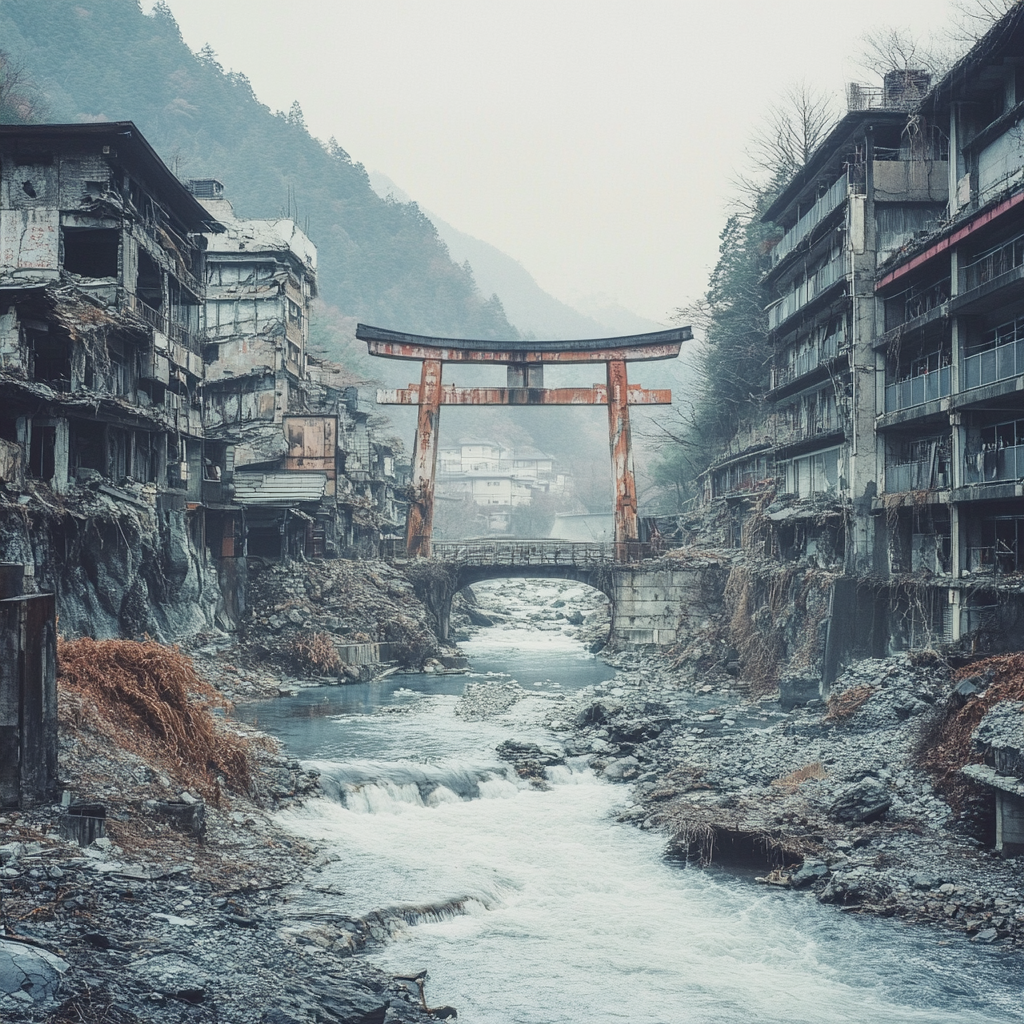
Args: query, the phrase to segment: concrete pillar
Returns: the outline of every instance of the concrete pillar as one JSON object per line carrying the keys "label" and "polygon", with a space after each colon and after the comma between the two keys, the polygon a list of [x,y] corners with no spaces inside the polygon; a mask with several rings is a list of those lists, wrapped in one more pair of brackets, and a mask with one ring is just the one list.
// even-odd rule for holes
{"label": "concrete pillar", "polygon": [[[11,588],[19,590],[21,585],[1,590],[5,596],[0,601],[0,807],[27,807],[52,801],[56,797],[57,779],[56,620],[54,595],[6,596]],[[0,582],[10,582],[12,574],[8,571],[0,575]],[[3,567],[10,570],[23,567]]]}
{"label": "concrete pillar", "polygon": [[417,426],[413,455],[412,495],[407,522],[406,546],[408,557],[430,557],[434,493],[442,383],[442,364],[440,360],[424,360],[422,364]]}
{"label": "concrete pillar", "polygon": [[[609,433],[615,495],[614,519],[615,523],[615,542],[618,547],[638,540],[637,500],[632,458],[628,402],[628,383],[625,361],[611,361],[607,366]],[[623,547],[622,554],[627,556]]]}

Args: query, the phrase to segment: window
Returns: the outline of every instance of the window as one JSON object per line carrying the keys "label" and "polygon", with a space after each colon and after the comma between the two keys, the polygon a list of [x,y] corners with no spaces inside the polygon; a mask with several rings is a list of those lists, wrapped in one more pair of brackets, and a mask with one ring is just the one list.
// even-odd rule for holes
{"label": "window", "polygon": [[63,228],[64,255],[63,267],[70,273],[89,278],[116,278],[118,274],[118,256],[120,240],[120,232],[116,229],[71,228]]}

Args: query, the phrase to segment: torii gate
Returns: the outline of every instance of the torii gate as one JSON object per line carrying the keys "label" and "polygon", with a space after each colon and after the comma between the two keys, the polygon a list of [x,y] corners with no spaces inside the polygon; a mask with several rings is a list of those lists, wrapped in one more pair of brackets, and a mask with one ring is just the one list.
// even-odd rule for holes
{"label": "torii gate", "polygon": [[[422,361],[420,384],[403,389],[379,389],[376,396],[378,404],[419,406],[413,457],[413,492],[407,523],[407,552],[410,557],[430,557],[440,405],[608,405],[611,456],[615,483],[615,545],[638,540],[637,502],[632,460],[628,406],[633,405],[663,405],[672,403],[670,389],[648,390],[628,384],[625,363],[631,361],[672,359],[678,356],[682,342],[692,339],[690,327],[618,338],[569,341],[499,341],[435,338],[404,333],[358,324],[355,337],[366,342],[371,356]],[[507,365],[507,388],[464,388],[441,384],[444,362]],[[543,388],[543,363],[573,364],[606,363],[606,383],[587,388]]]}

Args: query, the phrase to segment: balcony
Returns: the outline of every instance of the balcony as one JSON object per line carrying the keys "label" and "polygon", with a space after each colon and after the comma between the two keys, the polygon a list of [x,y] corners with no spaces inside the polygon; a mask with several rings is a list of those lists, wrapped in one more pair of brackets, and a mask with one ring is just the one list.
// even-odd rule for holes
{"label": "balcony", "polygon": [[148,305],[132,293],[125,293],[123,307],[134,313],[155,329],[162,332],[173,342],[196,354],[200,354],[203,337],[201,332],[189,330],[188,326],[167,317],[164,313]]}
{"label": "balcony", "polygon": [[801,309],[829,288],[846,278],[846,262],[845,253],[841,253],[821,267],[817,272],[803,280],[798,286],[768,309],[769,328],[774,330]]}
{"label": "balcony", "polygon": [[995,281],[1024,265],[1024,235],[1021,235],[983,254],[962,269],[960,275],[960,294],[964,293]]}
{"label": "balcony", "polygon": [[783,236],[772,252],[772,265],[776,265],[799,245],[816,226],[845,201],[849,190],[849,181],[848,174],[844,174],[814,204]]}
{"label": "balcony", "polygon": [[1015,339],[963,358],[961,375],[961,387],[964,391],[1024,374],[1024,337],[1017,338],[1013,331]]}
{"label": "balcony", "polygon": [[934,371],[918,375],[899,382],[887,385],[885,389],[885,413],[894,412],[914,407],[949,396],[951,392],[951,366],[945,366]]}
{"label": "balcony", "polygon": [[949,486],[948,471],[939,468],[934,459],[892,465],[887,463],[885,470],[885,492],[890,494],[911,491],[924,491],[938,488],[943,489]]}
{"label": "balcony", "polygon": [[838,331],[818,342],[801,348],[795,352],[785,365],[771,368],[771,390],[783,388],[794,381],[813,372],[829,361],[837,358],[846,347],[846,336],[844,331]]}
{"label": "balcony", "polygon": [[1016,481],[1024,478],[1024,445],[1017,445],[983,451],[965,459],[964,479],[967,484],[981,484],[1005,481]]}
{"label": "balcony", "polygon": [[816,438],[822,438],[843,433],[844,426],[837,412],[833,409],[829,414],[816,416],[796,423],[779,423],[776,438],[776,443],[779,447],[788,446]]}
{"label": "balcony", "polygon": [[885,331],[888,332],[916,320],[950,300],[950,280],[944,279],[929,285],[911,288],[907,291],[885,301]]}

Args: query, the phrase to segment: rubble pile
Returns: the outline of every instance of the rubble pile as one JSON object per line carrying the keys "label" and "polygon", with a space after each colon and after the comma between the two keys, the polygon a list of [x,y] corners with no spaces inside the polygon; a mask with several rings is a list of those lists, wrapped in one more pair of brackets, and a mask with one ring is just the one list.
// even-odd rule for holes
{"label": "rubble pile", "polygon": [[383,562],[336,560],[263,565],[253,560],[249,567],[249,606],[242,619],[237,654],[226,653],[223,660],[240,661],[251,667],[273,667],[284,673],[302,675],[329,674],[335,677],[359,678],[359,671],[349,672],[343,657],[325,674],[301,650],[313,648],[317,635],[339,646],[366,643],[387,643],[390,660],[415,668],[439,652],[438,641],[431,630],[424,607],[416,597],[411,583],[399,570]]}
{"label": "rubble pile", "polygon": [[957,684],[947,667],[933,657],[904,655],[855,663],[837,680],[828,703],[815,698],[786,712],[774,696],[753,701],[723,680],[685,684],[670,665],[623,653],[617,680],[583,691],[573,717],[562,707],[552,714],[551,727],[566,733],[565,753],[581,757],[607,779],[633,783],[633,801],[622,817],[644,828],[665,830],[673,854],[702,863],[742,864],[762,869],[765,882],[792,887],[850,911],[934,922],[968,933],[974,941],[1024,944],[1024,878],[1018,862],[1000,860],[965,828],[918,761],[916,753]]}

